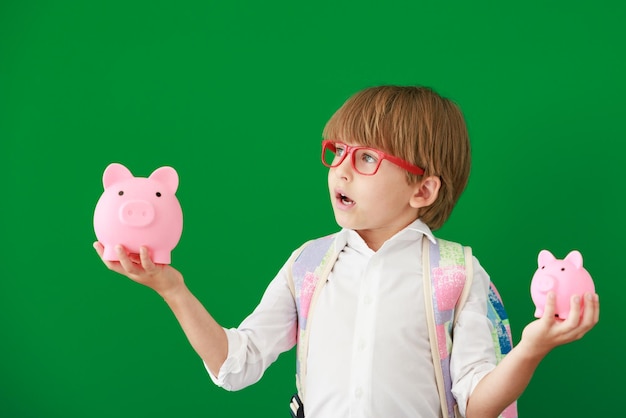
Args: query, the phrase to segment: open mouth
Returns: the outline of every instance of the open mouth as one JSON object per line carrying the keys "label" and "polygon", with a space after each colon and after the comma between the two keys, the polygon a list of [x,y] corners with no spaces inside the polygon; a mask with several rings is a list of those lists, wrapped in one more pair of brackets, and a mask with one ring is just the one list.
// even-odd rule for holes
{"label": "open mouth", "polygon": [[341,201],[341,203],[348,206],[356,204],[355,203],[355,202],[347,196],[341,193],[338,193],[336,197],[337,197],[337,199]]}

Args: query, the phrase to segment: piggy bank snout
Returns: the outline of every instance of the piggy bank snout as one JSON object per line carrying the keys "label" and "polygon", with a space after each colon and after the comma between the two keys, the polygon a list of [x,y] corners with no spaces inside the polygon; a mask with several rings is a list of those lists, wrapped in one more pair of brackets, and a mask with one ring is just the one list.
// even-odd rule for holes
{"label": "piggy bank snout", "polygon": [[122,224],[134,227],[144,227],[150,225],[153,221],[155,217],[155,208],[150,202],[142,200],[132,200],[123,203],[120,207],[119,212],[119,218]]}
{"label": "piggy bank snout", "polygon": [[542,293],[546,293],[550,291],[555,289],[556,285],[556,279],[549,275],[542,275],[535,277],[534,282],[535,288]]}

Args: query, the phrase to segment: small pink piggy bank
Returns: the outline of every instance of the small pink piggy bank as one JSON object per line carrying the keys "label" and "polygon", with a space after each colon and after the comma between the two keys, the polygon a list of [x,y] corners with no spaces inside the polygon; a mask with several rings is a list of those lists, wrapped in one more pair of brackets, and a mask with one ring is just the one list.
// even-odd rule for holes
{"label": "small pink piggy bank", "polygon": [[171,264],[171,252],[178,243],[182,233],[182,211],[179,201],[175,195],[179,182],[178,173],[171,167],[159,167],[148,178],[136,177],[122,164],[113,163],[106,167],[103,176],[104,191],[97,203],[94,214],[94,229],[97,237],[104,247],[103,260],[118,261],[114,246],[121,243],[130,253],[138,253],[140,246],[148,246],[153,263]]}
{"label": "small pink piggy bank", "polygon": [[557,259],[549,250],[542,250],[538,257],[538,267],[531,281],[531,296],[536,308],[534,316],[540,319],[543,315],[548,292],[554,291],[556,296],[555,315],[562,319],[566,319],[569,314],[571,296],[575,294],[580,295],[582,304],[582,296],[587,292],[595,293],[595,287],[591,276],[583,266],[583,259],[581,253],[575,250],[570,252],[563,260]]}

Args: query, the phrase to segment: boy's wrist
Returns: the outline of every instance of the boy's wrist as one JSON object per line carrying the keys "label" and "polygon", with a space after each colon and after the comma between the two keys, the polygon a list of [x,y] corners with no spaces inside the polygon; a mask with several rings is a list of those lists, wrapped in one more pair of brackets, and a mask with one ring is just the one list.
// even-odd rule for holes
{"label": "boy's wrist", "polygon": [[515,348],[513,349],[517,351],[519,356],[523,358],[524,362],[538,365],[548,354],[551,350],[550,348],[537,346],[522,339]]}
{"label": "boy's wrist", "polygon": [[188,291],[182,279],[180,281],[164,289],[158,290],[157,289],[157,293],[169,304],[170,304],[181,298]]}

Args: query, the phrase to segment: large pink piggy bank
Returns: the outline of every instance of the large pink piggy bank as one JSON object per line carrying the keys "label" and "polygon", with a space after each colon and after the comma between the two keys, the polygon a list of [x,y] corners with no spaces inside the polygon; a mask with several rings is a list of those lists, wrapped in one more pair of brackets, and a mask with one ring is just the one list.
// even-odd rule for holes
{"label": "large pink piggy bank", "polygon": [[103,259],[111,261],[119,260],[113,247],[119,243],[132,253],[138,253],[140,246],[148,246],[152,262],[163,264],[171,264],[171,252],[178,243],[182,233],[182,211],[179,201],[175,195],[179,182],[178,173],[171,167],[159,167],[148,178],[136,177],[123,165],[114,162],[106,167],[103,176],[104,191],[97,203],[94,214],[94,229],[97,237],[104,247]]}
{"label": "large pink piggy bank", "polygon": [[538,267],[531,281],[531,296],[536,308],[535,317],[539,318],[543,316],[547,293],[551,291],[555,292],[556,298],[555,315],[562,319],[566,319],[569,315],[571,295],[577,294],[581,296],[581,305],[583,300],[582,296],[587,292],[595,293],[595,287],[591,276],[583,266],[583,259],[581,253],[577,251],[571,251],[563,260],[557,259],[549,250],[542,250],[538,257]]}

